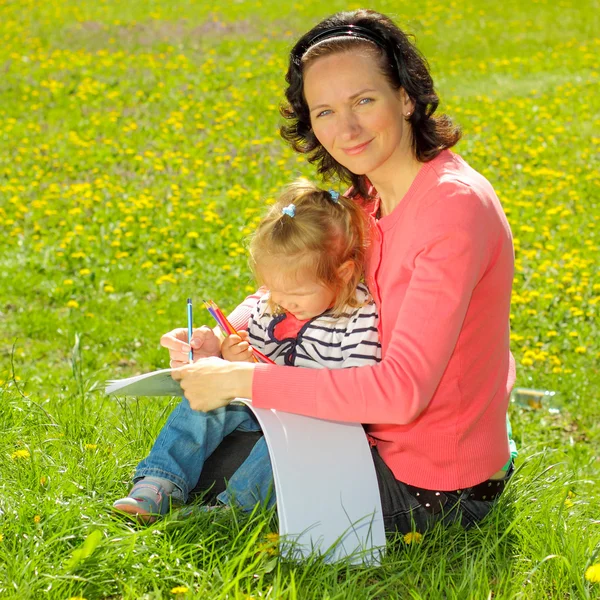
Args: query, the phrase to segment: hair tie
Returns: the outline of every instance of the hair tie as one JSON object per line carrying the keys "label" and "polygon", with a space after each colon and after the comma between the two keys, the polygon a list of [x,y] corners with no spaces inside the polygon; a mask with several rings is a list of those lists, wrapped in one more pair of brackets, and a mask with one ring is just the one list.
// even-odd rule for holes
{"label": "hair tie", "polygon": [[295,216],[295,212],[296,206],[292,203],[287,206],[283,208],[282,209],[282,213],[283,215],[287,215],[292,218]]}
{"label": "hair tie", "polygon": [[337,191],[330,189],[328,192],[330,196],[331,200],[334,204],[339,204],[339,199],[340,195]]}
{"label": "hair tie", "polygon": [[300,66],[302,57],[310,48],[328,39],[341,37],[362,39],[373,42],[387,52],[389,52],[389,46],[384,37],[371,28],[353,24],[347,24],[336,26],[328,27],[315,33],[300,45],[292,50],[291,56],[293,61],[296,65]]}

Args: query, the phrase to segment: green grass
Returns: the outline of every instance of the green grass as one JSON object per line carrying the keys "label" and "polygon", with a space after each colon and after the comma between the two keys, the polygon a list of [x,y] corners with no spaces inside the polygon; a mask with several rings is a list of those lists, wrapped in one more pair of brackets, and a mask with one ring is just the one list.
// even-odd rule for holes
{"label": "green grass", "polygon": [[461,598],[599,598],[600,584],[585,580],[586,567],[600,561],[599,362],[598,196],[600,131],[598,1],[567,2],[371,3],[414,34],[434,73],[444,109],[462,125],[465,134],[457,150],[492,182],[504,205],[514,233],[517,263],[512,312],[512,347],[518,366],[518,385],[559,391],[561,412],[528,411],[512,404],[510,414],[520,451],[517,474],[493,515],[474,531],[434,529],[419,545],[393,539],[381,568],[331,567],[315,559],[299,566],[277,558],[267,534],[276,530],[276,517],[271,513],[203,515],[183,521],[172,518],[146,529],[135,529],[109,515],[110,503],[125,492],[135,463],[144,456],[170,409],[171,401],[147,398],[118,403],[90,389],[96,381],[165,366],[166,356],[157,343],[161,333],[185,323],[184,298],[210,296],[230,310],[252,287],[243,244],[267,203],[288,180],[313,169],[284,146],[277,134],[287,52],[295,38],[327,13],[358,4],[307,0],[289,5],[273,2],[190,3],[173,1],[30,2],[0,1],[0,429],[0,598],[175,598],[177,586],[189,589],[179,597],[308,599]]}

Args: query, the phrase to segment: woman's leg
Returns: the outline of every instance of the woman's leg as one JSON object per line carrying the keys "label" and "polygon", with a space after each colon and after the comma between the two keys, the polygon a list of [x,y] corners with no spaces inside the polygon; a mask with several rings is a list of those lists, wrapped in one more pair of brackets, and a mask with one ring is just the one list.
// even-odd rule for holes
{"label": "woman's leg", "polygon": [[380,456],[376,448],[372,448],[372,452],[378,480],[385,528],[388,533],[398,532],[403,534],[414,531],[423,533],[432,527],[436,522],[441,521],[446,525],[456,522],[467,528],[477,523],[491,511],[499,494],[512,475],[513,467],[509,470],[505,479],[498,482],[490,482],[490,493],[486,496],[487,482],[484,490],[476,489],[481,486],[450,492],[427,490],[419,490],[396,480],[392,472]]}

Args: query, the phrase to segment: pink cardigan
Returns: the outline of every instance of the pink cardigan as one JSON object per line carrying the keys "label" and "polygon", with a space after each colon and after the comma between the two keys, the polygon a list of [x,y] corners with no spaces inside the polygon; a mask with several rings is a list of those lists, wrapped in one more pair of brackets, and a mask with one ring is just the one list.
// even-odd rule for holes
{"label": "pink cardigan", "polygon": [[259,364],[255,368],[252,396],[253,405],[331,420],[364,423],[383,459],[400,481],[423,488],[441,490],[461,489],[485,481],[509,460],[506,418],[508,399],[515,377],[515,365],[509,350],[509,313],[514,261],[511,231],[497,197],[488,181],[451,151],[443,151],[436,159],[424,164],[404,198],[392,213],[376,221],[378,200],[366,207],[372,225],[372,243],[367,268],[367,282],[379,309],[383,361],[376,366],[334,370],[316,370]]}

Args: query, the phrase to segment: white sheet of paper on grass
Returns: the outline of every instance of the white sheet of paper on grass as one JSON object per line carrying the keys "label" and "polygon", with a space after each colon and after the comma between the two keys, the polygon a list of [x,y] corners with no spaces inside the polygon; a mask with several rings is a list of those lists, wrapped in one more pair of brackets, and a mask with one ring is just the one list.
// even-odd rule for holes
{"label": "white sheet of paper on grass", "polygon": [[371,451],[362,425],[324,420],[268,409],[255,408],[246,400],[237,398],[249,406],[256,416],[265,435],[273,468],[280,530],[280,551],[284,556],[294,559],[305,558],[314,551],[324,556],[327,562],[346,560],[353,564],[378,565],[385,550],[386,541],[378,483]]}

